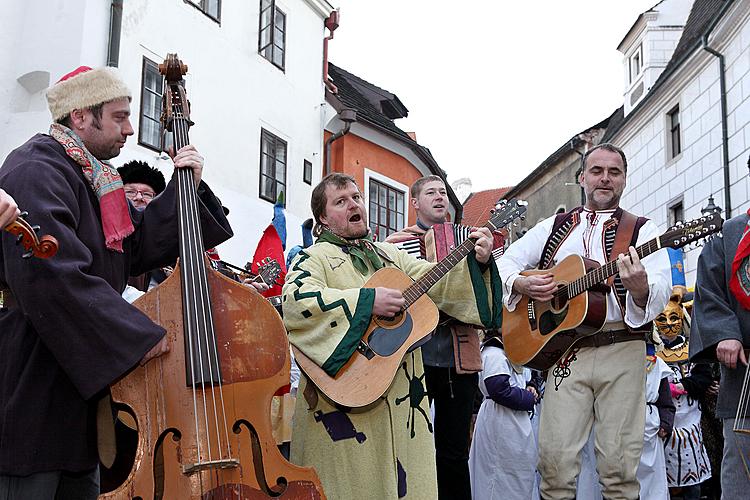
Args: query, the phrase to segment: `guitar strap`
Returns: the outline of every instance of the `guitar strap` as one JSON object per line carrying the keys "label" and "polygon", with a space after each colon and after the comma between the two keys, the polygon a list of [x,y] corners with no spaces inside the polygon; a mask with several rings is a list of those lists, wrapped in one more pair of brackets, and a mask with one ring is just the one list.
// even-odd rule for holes
{"label": "guitar strap", "polygon": [[[649,220],[644,217],[638,217],[627,211],[618,208],[613,215],[612,219],[614,223],[605,228],[603,241],[604,247],[604,254],[607,255],[608,260],[612,260],[620,254],[628,254],[628,246],[635,246],[640,228]],[[607,279],[607,285],[614,287],[623,318],[625,313],[626,295],[626,290],[621,281],[619,274],[616,274]]]}

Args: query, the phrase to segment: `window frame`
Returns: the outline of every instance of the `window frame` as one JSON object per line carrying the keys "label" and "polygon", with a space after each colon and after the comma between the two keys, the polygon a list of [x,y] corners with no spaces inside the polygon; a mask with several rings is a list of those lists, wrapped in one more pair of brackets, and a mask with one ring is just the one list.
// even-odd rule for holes
{"label": "window frame", "polygon": [[[162,139],[164,135],[164,129],[160,119],[156,120],[152,117],[144,115],[144,106],[146,92],[152,93],[158,96],[159,108],[159,117],[163,111],[164,76],[159,73],[157,63],[143,56],[141,78],[141,88],[138,133],[138,144],[142,146],[160,153],[163,148],[163,143]],[[144,116],[148,120],[156,121],[159,126],[159,131],[157,144],[152,144],[143,140],[144,125]],[[146,73],[148,65],[151,64],[161,79],[161,94],[157,94],[150,89],[147,89],[145,84],[146,80]]]}
{"label": "window frame", "polygon": [[[284,195],[284,202],[283,206],[285,206],[288,198],[288,186],[287,177],[288,171],[287,167],[288,163],[288,142],[269,131],[261,127],[260,142],[260,152],[259,156],[260,160],[259,169],[259,198],[274,204],[278,198],[279,190],[279,184],[282,184]],[[277,176],[276,167],[278,160],[274,154],[273,159],[273,170],[272,175],[265,174],[263,168],[265,156],[270,156],[263,152],[263,144],[266,139],[273,141],[273,147],[272,149],[275,153],[278,143],[283,144],[284,148],[284,162],[283,160],[284,171],[283,182],[279,181]],[[273,198],[268,197],[264,193],[264,178],[269,178],[274,180],[274,189]]]}
{"label": "window frame", "polygon": [[[258,43],[258,54],[285,73],[286,51],[287,14],[277,7],[275,0],[259,0]],[[276,43],[276,21],[277,15],[283,16],[283,24],[280,30],[282,35],[281,46]],[[269,42],[263,45],[262,35],[264,28],[268,28],[270,31]],[[270,8],[270,13],[269,24],[263,27],[263,13]],[[279,49],[281,54],[281,63],[277,64],[274,57],[276,49]],[[263,6],[264,2],[269,2],[268,6],[264,10]],[[266,50],[270,48],[270,56],[266,54]]]}
{"label": "window frame", "polygon": [[[629,80],[629,85],[635,82],[643,71],[643,57],[642,42],[638,46],[628,58]],[[634,73],[634,61],[637,61],[638,67],[638,71]]]}
{"label": "window frame", "polygon": [[216,0],[217,4],[217,18],[208,12],[208,5],[210,0],[183,0],[184,2],[189,4],[193,6],[210,19],[219,24],[221,24],[221,20],[222,0]]}
{"label": "window frame", "polygon": [[[684,201],[682,196],[681,196],[667,203],[667,223],[668,227],[672,227],[676,225],[677,222],[685,222],[685,216]],[[677,217],[678,213],[682,216]]]}
{"label": "window frame", "polygon": [[[666,114],[666,126],[665,128],[667,136],[667,160],[670,161],[674,160],[680,156],[682,152],[681,127],[681,120],[680,105],[678,103],[669,110]],[[675,125],[675,116],[677,120]]]}
{"label": "window frame", "polygon": [[[375,177],[370,177],[367,188],[368,192],[367,202],[368,202],[369,227],[374,238],[378,241],[384,241],[387,236],[403,229],[406,224],[408,214],[406,204],[407,197],[406,192]],[[378,194],[383,187],[386,190],[385,199],[386,206],[381,205],[377,195],[373,200],[372,191],[374,183],[378,188]],[[395,193],[395,225],[390,224],[392,209],[388,206],[389,194],[390,190]],[[386,221],[385,225],[380,222],[380,213],[381,209],[386,209]],[[381,236],[380,232],[381,228],[385,228],[385,234]],[[401,215],[401,224],[399,228],[399,215]],[[373,209],[373,205],[377,210],[377,214]],[[399,207],[399,193],[401,202]]]}
{"label": "window frame", "polygon": [[309,185],[313,184],[312,183],[312,162],[304,158],[303,165],[303,182]]}

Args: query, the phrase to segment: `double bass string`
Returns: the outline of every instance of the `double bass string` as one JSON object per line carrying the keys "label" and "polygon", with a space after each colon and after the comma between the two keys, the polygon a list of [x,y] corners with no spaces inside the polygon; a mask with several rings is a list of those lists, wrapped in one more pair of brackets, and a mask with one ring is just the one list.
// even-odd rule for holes
{"label": "double bass string", "polygon": [[[206,424],[208,461],[212,461],[211,435],[205,376],[203,370],[203,352],[201,339],[205,342],[210,380],[211,401],[214,415],[217,445],[220,456],[222,455],[222,441],[216,397],[216,389],[213,384],[214,370],[211,361],[212,353],[218,369],[219,364],[216,344],[215,331],[213,327],[211,306],[208,294],[207,279],[202,261],[202,235],[198,226],[197,212],[198,208],[197,198],[193,184],[192,172],[185,172],[178,176],[182,191],[186,196],[181,202],[187,203],[190,210],[186,210],[185,225],[190,234],[186,239],[191,251],[186,252],[191,269],[190,280],[192,294],[187,295],[194,299],[194,307],[190,308],[194,316],[188,324],[204,327],[197,331],[193,328],[189,338],[193,339],[193,335],[202,335],[196,339],[200,370],[204,417]],[[176,141],[181,146],[188,143],[187,132],[187,122],[178,104],[173,125]],[[221,374],[217,373],[217,382],[228,455],[232,456],[225,413]],[[196,432],[199,432],[199,427],[195,381],[193,376],[192,382],[194,394],[194,408],[196,412]],[[200,440],[198,440],[198,456],[202,458],[200,450]],[[188,220],[187,213],[192,216]],[[193,365],[191,371],[195,370]]]}
{"label": "double bass string", "polygon": [[746,415],[750,401],[749,386],[750,388],[750,365],[747,366],[745,374],[736,416],[733,431],[746,433],[750,431],[745,425]]}

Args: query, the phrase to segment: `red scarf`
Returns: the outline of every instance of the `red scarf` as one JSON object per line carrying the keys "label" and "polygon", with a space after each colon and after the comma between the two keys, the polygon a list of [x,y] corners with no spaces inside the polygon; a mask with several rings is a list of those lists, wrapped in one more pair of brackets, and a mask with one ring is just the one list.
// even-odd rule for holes
{"label": "red scarf", "polygon": [[78,135],[70,129],[58,123],[53,123],[50,128],[49,134],[62,145],[67,155],[81,166],[84,176],[99,200],[103,231],[107,249],[123,253],[123,240],[135,231],[133,226],[124,192],[122,180],[116,169],[109,163],[95,158],[88,150]]}
{"label": "red scarf", "polygon": [[[732,271],[729,286],[730,290],[743,308],[750,311],[750,221],[748,221],[738,246],[732,265]],[[750,215],[750,209],[747,214]]]}

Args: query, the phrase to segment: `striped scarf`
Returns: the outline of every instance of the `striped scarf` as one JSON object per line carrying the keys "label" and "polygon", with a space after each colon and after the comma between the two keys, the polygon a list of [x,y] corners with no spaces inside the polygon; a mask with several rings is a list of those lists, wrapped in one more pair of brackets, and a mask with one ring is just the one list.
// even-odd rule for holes
{"label": "striped scarf", "polygon": [[75,161],[80,166],[87,181],[99,200],[102,226],[107,249],[123,253],[123,240],[135,231],[131,220],[121,178],[115,167],[108,162],[97,159],[88,150],[80,137],[72,130],[58,123],[53,123],[50,127],[49,134],[63,146],[67,155]]}

